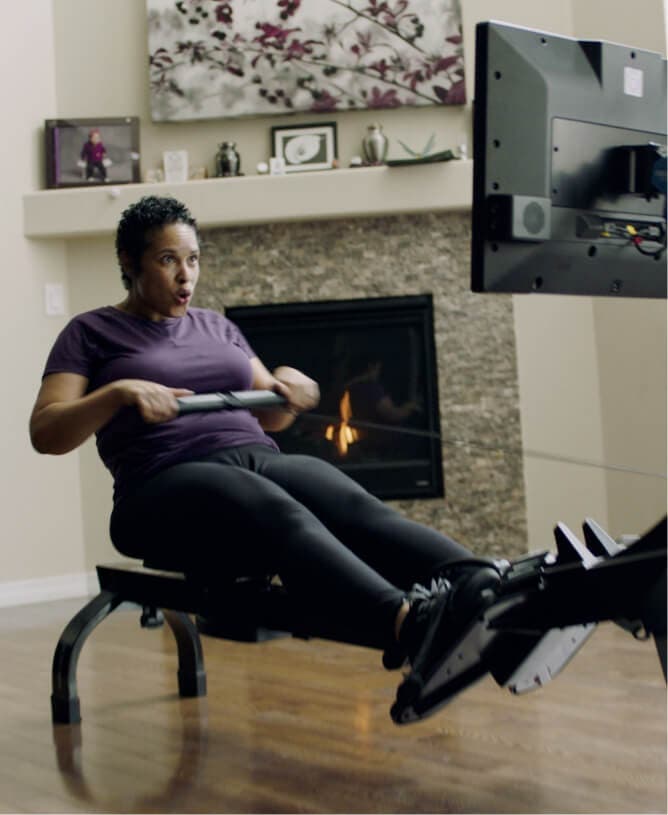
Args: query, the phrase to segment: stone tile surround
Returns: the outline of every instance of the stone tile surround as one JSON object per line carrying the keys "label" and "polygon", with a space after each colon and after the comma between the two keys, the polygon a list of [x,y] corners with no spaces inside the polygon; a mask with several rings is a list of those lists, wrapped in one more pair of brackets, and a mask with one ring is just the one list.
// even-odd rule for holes
{"label": "stone tile surround", "polygon": [[433,294],[446,498],[395,501],[391,503],[413,519],[439,529],[482,555],[514,557],[526,552],[527,542],[516,357],[512,301],[508,295],[474,295],[469,291],[470,214],[454,212],[300,222],[204,229],[202,271],[195,305],[219,309],[240,305],[429,293]]}

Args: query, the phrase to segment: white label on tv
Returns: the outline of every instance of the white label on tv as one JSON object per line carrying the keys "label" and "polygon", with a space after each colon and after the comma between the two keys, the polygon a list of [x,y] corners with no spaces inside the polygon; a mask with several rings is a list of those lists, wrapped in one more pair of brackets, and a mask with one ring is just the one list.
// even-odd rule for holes
{"label": "white label on tv", "polygon": [[632,96],[639,97],[643,97],[643,72],[642,70],[626,66],[624,69],[624,93]]}

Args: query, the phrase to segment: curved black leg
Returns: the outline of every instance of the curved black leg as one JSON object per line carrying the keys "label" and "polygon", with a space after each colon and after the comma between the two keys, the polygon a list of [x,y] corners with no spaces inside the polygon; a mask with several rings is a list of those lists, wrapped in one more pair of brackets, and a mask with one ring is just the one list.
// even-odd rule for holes
{"label": "curved black leg", "polygon": [[206,695],[206,677],[201,642],[197,628],[187,613],[167,609],[163,609],[164,616],[173,632],[176,639],[179,665],[178,678],[179,694],[183,697],[194,697]]}
{"label": "curved black leg", "polygon": [[80,705],[77,691],[76,672],[79,655],[84,642],[97,625],[122,603],[122,596],[103,590],[72,618],[63,631],[55,649],[52,666],[52,693],[51,698],[52,720],[54,724],[68,724],[81,722]]}

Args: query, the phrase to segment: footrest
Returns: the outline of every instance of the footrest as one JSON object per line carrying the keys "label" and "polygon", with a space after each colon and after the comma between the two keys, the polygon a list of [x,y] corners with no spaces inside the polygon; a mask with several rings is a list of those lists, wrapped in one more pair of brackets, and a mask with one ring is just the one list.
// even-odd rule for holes
{"label": "footrest", "polygon": [[552,629],[540,638],[534,647],[504,682],[500,682],[496,673],[492,669],[492,674],[499,684],[509,688],[512,693],[519,694],[540,688],[556,677],[570,661],[594,632],[596,624],[592,623],[586,625],[572,626],[562,629]]}
{"label": "footrest", "polygon": [[647,632],[654,633],[665,676],[665,593],[666,563],[665,520],[629,548],[620,548],[593,522],[586,521],[584,545],[561,523],[555,530],[558,554],[544,553],[523,558],[510,565],[504,574],[494,602],[474,620],[449,652],[435,662],[426,681],[411,671],[398,688],[396,701],[391,710],[393,721],[401,724],[419,720],[438,711],[459,693],[489,672],[497,682],[515,693],[523,693],[546,685],[565,667],[590,637],[599,621],[623,618],[640,620]]}

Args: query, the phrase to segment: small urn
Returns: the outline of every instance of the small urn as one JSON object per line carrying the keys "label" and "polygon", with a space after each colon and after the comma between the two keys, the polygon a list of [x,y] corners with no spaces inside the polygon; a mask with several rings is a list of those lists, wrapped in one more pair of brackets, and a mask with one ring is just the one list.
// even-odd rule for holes
{"label": "small urn", "polygon": [[388,145],[388,139],[384,133],[380,124],[374,123],[367,128],[367,132],[362,142],[363,153],[366,165],[376,165],[383,164],[387,155]]}
{"label": "small urn", "polygon": [[216,157],[216,175],[219,177],[227,177],[240,175],[241,160],[238,152],[236,149],[236,143],[231,141],[225,141],[220,144]]}

